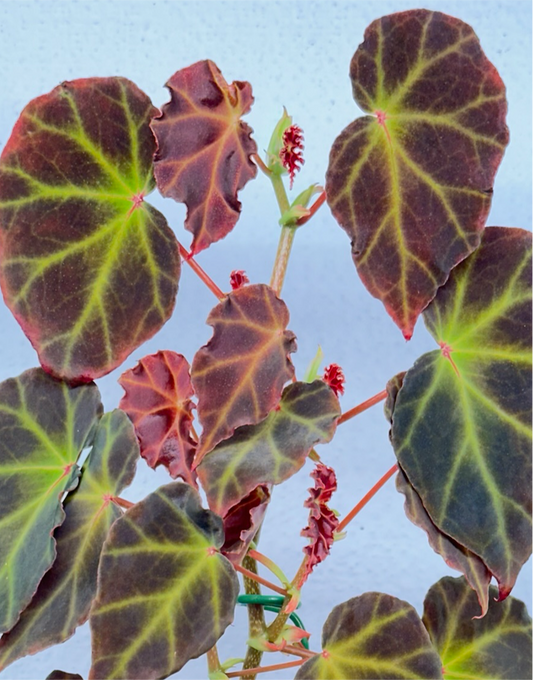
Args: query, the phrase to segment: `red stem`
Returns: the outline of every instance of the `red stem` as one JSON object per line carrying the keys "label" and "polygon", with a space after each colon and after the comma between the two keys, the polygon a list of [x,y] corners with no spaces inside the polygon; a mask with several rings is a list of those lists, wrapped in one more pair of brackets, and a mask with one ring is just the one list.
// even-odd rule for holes
{"label": "red stem", "polygon": [[393,475],[399,468],[396,462],[354,507],[339,524],[336,530],[337,533],[342,532],[347,525],[360,511],[371,499],[379,490]]}
{"label": "red stem", "polygon": [[226,296],[217,285],[212,280],[208,275],[193,258],[192,254],[188,252],[182,244],[178,242],[179,250],[180,254],[184,261],[186,261],[193,270],[220,301]]}
{"label": "red stem", "polygon": [[301,660],[282,663],[283,664],[278,664],[261,667],[257,667],[238,671],[227,672],[225,676],[229,678],[236,677],[240,677],[246,675],[262,673],[270,671],[274,671],[297,667],[302,665],[305,660],[301,658]]}
{"label": "red stem", "polygon": [[248,578],[255,581],[284,596],[287,596],[287,591],[280,587],[276,585],[247,569],[239,565],[234,565],[235,569]]}
{"label": "red stem", "polygon": [[113,496],[110,500],[115,504],[120,507],[127,509],[133,508],[132,507],[136,504],[125,499],[121,499],[123,498]]}
{"label": "red stem", "polygon": [[313,217],[321,206],[325,203],[326,199],[326,192],[322,190],[322,192],[313,204],[309,209],[309,214],[301,218],[296,222],[297,226],[300,226],[304,224]]}
{"label": "red stem", "polygon": [[387,390],[384,390],[351,409],[342,414],[336,424],[340,424],[354,417],[368,409],[383,400],[387,398]]}

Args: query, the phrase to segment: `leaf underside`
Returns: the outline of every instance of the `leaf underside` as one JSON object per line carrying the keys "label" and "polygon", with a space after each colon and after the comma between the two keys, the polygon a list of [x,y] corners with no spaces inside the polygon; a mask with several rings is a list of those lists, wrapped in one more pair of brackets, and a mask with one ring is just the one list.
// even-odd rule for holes
{"label": "leaf underside", "polygon": [[67,496],[64,506],[66,519],[53,535],[57,542],[57,556],[50,570],[45,574],[29,606],[23,612],[15,627],[0,639],[0,670],[18,659],[64,641],[88,618],[90,606],[96,594],[97,569],[102,546],[112,524],[122,513],[108,498],[119,494],[132,481],[139,453],[138,446],[133,427],[123,412],[116,410],[101,417],[90,454],[83,467],[78,487]]}
{"label": "leaf underside", "polygon": [[494,66],[487,60],[471,27],[459,20],[435,11],[413,10],[387,16],[373,22],[365,32],[365,38],[352,59],[350,73],[355,101],[368,115],[351,123],[333,143],[326,179],[327,198],[334,217],[351,238],[353,258],[362,281],[373,296],[378,297],[408,340],[418,317],[447,278],[451,269],[477,247],[489,211],[494,177],[508,141],[505,88]]}
{"label": "leaf underside", "polygon": [[63,523],[65,516],[61,503],[62,495],[77,485],[79,472],[75,463],[82,449],[91,443],[92,436],[102,409],[98,390],[94,384],[72,388],[50,377],[40,369],[30,369],[17,378],[7,380],[0,384],[0,632],[10,631],[34,594],[41,579],[56,557],[55,541],[52,535],[54,529]]}
{"label": "leaf underside", "polygon": [[103,549],[99,568],[98,593],[91,612],[93,663],[89,676],[90,680],[110,680],[126,678],[156,679],[165,677],[178,670],[188,661],[201,655],[211,648],[232,621],[239,587],[236,573],[227,559],[217,552],[224,539],[221,518],[202,508],[198,493],[187,484],[176,482],[160,488],[132,508],[113,525]]}
{"label": "leaf underside", "polygon": [[237,565],[241,563],[249,547],[261,525],[271,497],[271,487],[267,485],[262,485],[257,487],[237,504],[233,506],[223,518],[225,541],[220,551],[233,563]]}
{"label": "leaf underside", "polygon": [[328,680],[365,679],[370,680],[385,679],[438,679],[442,677],[440,659],[432,645],[427,632],[414,608],[407,603],[391,596],[379,593],[366,593],[334,607],[324,625],[322,636],[323,653],[303,663],[294,680]]}
{"label": "leaf underside", "polygon": [[499,582],[501,599],[510,593],[521,567],[531,553],[531,234],[521,229],[486,228],[479,249],[456,268],[424,315],[428,328],[442,349],[422,356],[407,373],[396,399],[392,416],[392,441],[399,463],[435,526],[454,541],[479,557]]}
{"label": "leaf underside", "polygon": [[477,603],[475,596],[464,579],[445,577],[432,587],[425,598],[423,621],[442,660],[444,680],[522,680],[532,677],[532,635],[531,620],[524,604],[511,596],[503,602],[494,602],[497,590],[491,586],[489,611],[484,618],[476,620]]}
{"label": "leaf underside", "polygon": [[310,383],[294,382],[285,388],[278,409],[271,412],[265,420],[256,425],[239,427],[232,437],[223,441],[204,457],[197,470],[202,487],[205,491],[210,509],[224,517],[231,507],[237,504],[258,486],[281,483],[297,472],[303,465],[311,449],[315,444],[328,442],[333,437],[340,412],[339,403],[332,390],[320,380]]}
{"label": "leaf underside", "polygon": [[6,302],[37,351],[43,368],[55,375],[71,381],[86,381],[102,376],[120,364],[130,352],[154,334],[169,317],[173,309],[180,271],[180,261],[176,239],[163,216],[143,200],[154,187],[152,159],[156,144],[148,123],[156,111],[148,97],[129,81],[119,77],[82,79],[63,83],[53,91],[30,102],[23,111],[0,158],[0,281]]}
{"label": "leaf underside", "polygon": [[237,197],[238,191],[257,174],[257,169],[250,156],[257,153],[257,146],[251,137],[252,129],[239,118],[250,110],[253,100],[250,83],[237,81],[228,86],[217,66],[211,61],[205,59],[177,72],[166,82],[172,99],[163,106],[161,115],[153,120],[151,126],[157,140],[158,147],[155,159],[155,175],[158,187],[163,196],[172,198],[187,205],[187,217],[184,225],[194,236],[191,248],[192,254],[197,253],[227,235],[234,227],[240,215],[241,205]]}
{"label": "leaf underside", "polygon": [[284,302],[278,298],[271,288],[263,284],[253,284],[236,290],[226,296],[209,314],[207,323],[213,326],[213,335],[209,342],[197,352],[193,360],[191,374],[193,386],[198,399],[198,417],[203,428],[196,457],[196,464],[221,441],[231,436],[238,426],[258,424],[278,405],[284,384],[293,377],[295,371],[288,354],[296,350],[295,335],[290,331],[285,330],[289,320],[289,312]]}
{"label": "leaf underside", "polygon": [[193,403],[191,399],[194,393],[189,375],[189,364],[183,356],[172,351],[165,350],[143,358],[135,367],[122,374],[118,382],[126,392],[119,405],[127,414],[133,423],[139,442],[141,455],[152,469],[162,465],[166,467],[173,478],[179,477],[196,488],[196,475],[191,469],[196,449],[196,444],[191,433]]}

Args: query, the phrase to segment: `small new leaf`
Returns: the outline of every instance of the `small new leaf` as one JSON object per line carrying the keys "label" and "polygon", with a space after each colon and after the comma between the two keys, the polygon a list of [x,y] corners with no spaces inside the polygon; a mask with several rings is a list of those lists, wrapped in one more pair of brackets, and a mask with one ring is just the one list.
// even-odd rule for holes
{"label": "small new leaf", "polygon": [[145,357],[133,368],[123,373],[119,380],[120,385],[124,388],[125,394],[119,405],[127,414],[133,423],[139,442],[141,455],[153,469],[162,464],[166,467],[173,478],[179,477],[196,488],[196,475],[191,468],[197,445],[191,433],[193,403],[191,398],[194,394],[190,378],[188,361],[181,355],[166,349]]}

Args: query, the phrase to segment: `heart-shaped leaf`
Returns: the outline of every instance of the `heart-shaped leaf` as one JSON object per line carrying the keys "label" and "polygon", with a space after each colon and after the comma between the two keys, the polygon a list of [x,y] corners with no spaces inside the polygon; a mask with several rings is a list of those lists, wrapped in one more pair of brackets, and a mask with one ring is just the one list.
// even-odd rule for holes
{"label": "heart-shaped leaf", "polygon": [[334,434],[340,411],[339,402],[330,388],[319,380],[312,383],[294,382],[285,388],[278,409],[271,412],[266,419],[257,425],[244,426],[235,431],[232,437],[218,444],[215,449],[206,455],[197,469],[200,481],[212,510],[223,517],[229,509],[244,498],[257,486],[267,484],[279,484],[297,472],[303,465],[311,448],[316,444],[330,441]]}
{"label": "heart-shaped leaf", "polygon": [[491,600],[487,616],[476,621],[477,605],[476,597],[463,578],[445,577],[432,587],[425,598],[423,620],[433,643],[442,659],[444,680],[522,680],[532,677],[532,636],[531,619],[524,604],[511,596],[504,602],[493,602],[497,591],[491,586]]}
{"label": "heart-shaped leaf", "polygon": [[296,674],[296,680],[388,679],[438,679],[442,677],[440,659],[433,647],[426,630],[414,608],[406,602],[382,593],[366,593],[334,607],[326,621],[322,633],[322,653],[305,662]]}
{"label": "heart-shaped leaf", "polygon": [[139,453],[138,446],[133,427],[124,412],[117,410],[103,416],[98,427],[91,452],[82,469],[80,482],[77,488],[67,496],[64,506],[66,519],[54,534],[57,544],[57,558],[40,583],[35,595],[14,628],[0,639],[0,670],[20,658],[64,641],[88,618],[90,606],[96,594],[96,583],[98,564],[103,543],[112,524],[123,513],[109,501],[132,482]]}
{"label": "heart-shaped leaf", "polygon": [[155,175],[158,187],[163,195],[185,203],[188,210],[185,226],[194,236],[190,252],[197,253],[225,236],[233,229],[240,215],[241,205],[237,197],[238,191],[257,174],[257,169],[250,156],[257,153],[257,146],[251,137],[252,129],[239,118],[250,110],[253,100],[250,83],[237,81],[228,85],[217,66],[211,61],[205,59],[175,73],[166,84],[170,91],[171,101],[163,106],[161,115],[153,120],[151,125],[157,140],[158,147],[155,159]]}
{"label": "heart-shaped leaf", "polygon": [[142,358],[135,367],[122,374],[119,382],[126,392],[119,405],[124,410],[132,421],[139,441],[141,455],[153,469],[162,464],[167,468],[173,478],[179,477],[196,488],[196,475],[191,469],[196,447],[196,443],[191,434],[193,404],[191,398],[194,393],[190,378],[188,361],[181,355],[167,350]]}
{"label": "heart-shaped leaf", "polygon": [[119,365],[131,351],[154,334],[172,314],[181,266],[177,242],[164,217],[143,200],[154,187],[152,159],[156,144],[148,123],[156,111],[148,97],[132,83],[122,78],[92,78],[63,83],[51,92],[30,102],[22,113],[0,158],[0,280],[5,300],[38,353],[42,366],[57,376],[73,381],[86,381],[103,375]]}
{"label": "heart-shaped leaf", "polygon": [[353,259],[363,282],[372,295],[379,298],[406,338],[410,338],[417,318],[446,280],[451,269],[477,247],[489,211],[494,177],[508,140],[505,116],[507,108],[504,86],[495,68],[486,58],[472,29],[458,19],[426,10],[412,10],[387,16],[373,22],[365,32],[365,38],[352,59],[350,73],[355,101],[368,115],[351,123],[333,143],[326,180],[328,202],[336,219],[351,238]]}
{"label": "heart-shaped leaf", "polygon": [[32,598],[42,577],[56,559],[55,541],[52,537],[53,530],[64,522],[65,515],[61,503],[64,493],[75,487],[78,481],[79,470],[75,464],[82,449],[90,444],[102,408],[98,390],[94,384],[71,388],[49,376],[40,369],[30,369],[17,378],[7,380],[0,384],[0,632],[10,631]]}
{"label": "heart-shaped leaf", "polygon": [[196,459],[196,464],[221,441],[231,436],[236,428],[243,425],[254,425],[265,419],[271,410],[278,405],[284,384],[293,377],[295,371],[288,355],[296,350],[295,335],[290,331],[285,330],[289,320],[289,313],[285,303],[278,298],[272,289],[263,284],[253,284],[236,290],[226,296],[209,314],[207,323],[213,326],[214,332],[209,342],[196,353],[192,366],[192,382],[198,398],[198,416],[203,428]]}
{"label": "heart-shaped leaf", "polygon": [[456,268],[425,314],[426,322],[442,350],[423,355],[407,373],[397,396],[392,417],[392,442],[400,464],[437,528],[469,551],[480,557],[499,582],[501,599],[509,593],[520,569],[531,553],[531,234],[521,229],[486,228],[479,249]]}
{"label": "heart-shaped leaf", "polygon": [[236,574],[229,561],[217,551],[224,541],[222,520],[211,512],[203,509],[197,492],[185,483],[172,483],[157,490],[132,508],[113,525],[103,550],[99,570],[98,595],[91,611],[91,625],[93,644],[93,664],[89,676],[90,680],[110,680],[126,678],[156,679],[165,677],[178,670],[189,660],[203,654],[212,647],[232,621],[239,587]]}

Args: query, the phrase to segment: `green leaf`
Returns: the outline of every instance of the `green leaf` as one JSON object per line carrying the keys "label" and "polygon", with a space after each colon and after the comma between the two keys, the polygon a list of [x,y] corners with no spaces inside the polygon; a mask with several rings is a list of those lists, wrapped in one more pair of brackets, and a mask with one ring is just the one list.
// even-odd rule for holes
{"label": "green leaf", "polygon": [[309,680],[410,679],[438,679],[442,677],[440,660],[418,615],[413,607],[407,603],[391,596],[379,593],[366,593],[335,607],[326,620],[322,633],[323,652],[303,664],[296,676],[296,680]]}
{"label": "green leaf", "polygon": [[194,237],[191,247],[191,254],[197,253],[228,234],[234,227],[240,215],[241,205],[237,197],[243,186],[257,175],[257,168],[250,156],[257,153],[256,143],[251,137],[252,129],[240,118],[250,111],[253,100],[250,83],[238,81],[228,85],[214,61],[204,60],[176,72],[166,84],[172,99],[162,107],[161,114],[153,120],[151,126],[157,141],[157,152],[155,158],[155,175],[158,188],[163,196],[172,198],[187,205],[186,229],[193,233]]}
{"label": "green leaf", "polygon": [[195,460],[195,465],[221,441],[231,436],[238,426],[259,424],[278,404],[284,384],[294,376],[294,369],[289,355],[296,350],[295,335],[286,329],[289,319],[289,313],[286,305],[269,286],[254,283],[235,290],[226,296],[209,314],[206,322],[213,326],[213,335],[209,342],[197,352],[193,360],[191,372],[192,383],[198,399],[198,417],[203,427]]}
{"label": "green leaf", "polygon": [[157,111],[146,95],[124,78],[88,78],[63,83],[53,91],[30,102],[23,111],[0,158],[0,280],[5,300],[39,355],[40,363],[50,372],[71,381],[87,381],[103,375],[119,365],[129,353],[155,333],[169,317],[173,309],[180,270],[178,244],[164,217],[143,200],[154,188],[152,160],[156,145],[148,122]]}
{"label": "green leaf", "polygon": [[390,15],[374,21],[365,32],[365,38],[352,59],[350,73],[355,101],[368,115],[351,123],[333,143],[326,179],[327,200],[336,219],[352,240],[352,255],[361,279],[371,294],[380,299],[407,339],[411,337],[416,320],[444,282],[452,268],[476,248],[490,208],[494,177],[507,143],[505,87],[495,68],[487,59],[472,28],[461,21],[441,13],[420,9]]}
{"label": "green leaf", "polygon": [[521,229],[486,228],[479,249],[456,268],[425,314],[426,323],[442,350],[423,355],[407,373],[397,397],[392,416],[392,442],[400,464],[433,522],[442,532],[481,559],[500,584],[500,599],[508,595],[523,564],[531,553],[531,234]]}
{"label": "green leaf", "polygon": [[89,676],[90,680],[109,680],[127,678],[153,679],[166,677],[179,669],[190,659],[198,657],[212,647],[232,621],[239,587],[237,576],[229,561],[217,552],[224,540],[221,518],[202,508],[198,493],[187,484],[172,483],[157,490],[132,508],[113,525],[102,552],[99,571],[98,594],[91,611],[91,625],[93,645],[93,664]]}
{"label": "green leaf", "polygon": [[237,429],[232,437],[218,444],[216,448],[204,457],[197,470],[199,478],[212,510],[223,517],[229,509],[240,501],[259,485],[278,484],[295,474],[303,465],[310,450],[315,444],[328,442],[333,437],[340,412],[339,402],[332,391],[324,382],[318,380],[311,383],[294,382],[285,388],[278,410],[272,411],[265,420],[257,425],[245,426]]}
{"label": "green leaf", "polygon": [[520,680],[532,677],[532,635],[531,620],[523,603],[511,596],[504,602],[494,602],[497,591],[491,586],[491,600],[488,613],[483,619],[476,619],[477,607],[476,597],[463,578],[445,577],[432,587],[425,598],[423,621],[434,645],[441,657],[445,680]]}
{"label": "green leaf", "polygon": [[40,369],[30,369],[17,378],[9,379],[0,384],[0,633],[10,630],[30,601],[41,579],[56,557],[55,541],[52,536],[53,530],[64,522],[65,515],[61,502],[63,495],[77,485],[79,472],[75,464],[82,449],[90,444],[102,409],[98,390],[94,384],[71,388],[49,376]]}
{"label": "green leaf", "polygon": [[32,654],[45,648],[64,641],[74,633],[75,628],[88,618],[90,606],[96,594],[96,581],[99,558],[104,541],[112,524],[123,513],[110,500],[132,482],[139,453],[139,448],[132,425],[124,412],[117,410],[103,416],[98,427],[91,452],[83,467],[79,486],[68,495],[64,505],[66,519],[54,535],[57,542],[57,557],[51,569],[45,574],[29,606],[23,612],[15,627],[0,639],[0,670],[27,654]]}
{"label": "green leaf", "polygon": [[481,610],[481,616],[486,616],[489,604],[489,585],[491,578],[491,574],[481,559],[476,555],[469,551],[452,539],[441,532],[433,523],[424,507],[420,498],[400,468],[397,476],[396,483],[397,490],[405,495],[404,509],[407,516],[414,524],[422,528],[427,534],[429,543],[434,550],[443,557],[447,565],[462,572],[465,576],[471,588],[475,589]]}

